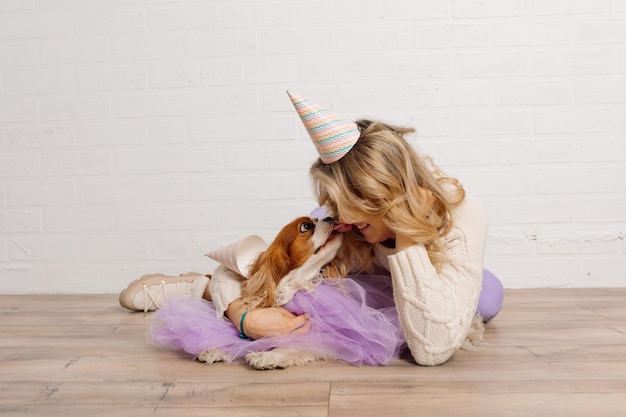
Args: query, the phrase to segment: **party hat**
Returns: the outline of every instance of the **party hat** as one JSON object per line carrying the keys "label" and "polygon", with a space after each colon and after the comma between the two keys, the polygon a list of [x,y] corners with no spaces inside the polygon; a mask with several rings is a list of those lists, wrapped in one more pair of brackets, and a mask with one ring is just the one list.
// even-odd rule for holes
{"label": "party hat", "polygon": [[311,217],[321,220],[326,218],[328,215],[328,211],[327,207],[323,206],[322,206],[315,208],[310,214]]}
{"label": "party hat", "polygon": [[323,163],[328,164],[332,163],[340,159],[351,150],[359,138],[360,133],[356,124],[337,115],[326,109],[312,103],[298,94],[288,90],[287,93],[300,117],[312,140],[317,149]]}
{"label": "party hat", "polygon": [[220,247],[209,252],[205,255],[243,276],[249,278],[249,268],[259,255],[262,252],[267,248],[266,242],[260,236],[252,235],[237,241]]}

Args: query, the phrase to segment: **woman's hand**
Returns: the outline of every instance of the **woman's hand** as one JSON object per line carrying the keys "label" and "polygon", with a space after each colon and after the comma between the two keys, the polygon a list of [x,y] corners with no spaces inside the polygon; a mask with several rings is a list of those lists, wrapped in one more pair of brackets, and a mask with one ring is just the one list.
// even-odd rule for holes
{"label": "woman's hand", "polygon": [[244,318],[243,329],[240,329],[241,318],[246,309],[245,305],[241,299],[237,299],[231,303],[225,313],[237,328],[250,338],[257,339],[262,337],[292,334],[305,333],[308,329],[308,319],[306,315],[297,316],[280,307],[272,307],[256,309],[249,311]]}

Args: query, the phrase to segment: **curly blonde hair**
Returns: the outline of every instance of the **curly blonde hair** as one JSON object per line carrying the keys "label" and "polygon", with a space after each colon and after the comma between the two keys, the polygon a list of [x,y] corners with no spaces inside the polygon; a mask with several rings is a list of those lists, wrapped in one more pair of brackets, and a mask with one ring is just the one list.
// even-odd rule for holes
{"label": "curly blonde hair", "polygon": [[[327,165],[318,159],[310,169],[318,202],[341,216],[342,221],[354,223],[365,215],[380,218],[395,234],[399,231],[408,238],[411,244],[424,244],[433,265],[437,268],[445,261],[441,238],[447,234],[454,224],[450,209],[464,200],[465,194],[463,187],[456,179],[445,176],[430,158],[422,158],[405,139],[405,135],[415,132],[412,128],[394,126],[376,121],[360,120],[356,122],[362,135],[354,146],[342,159]],[[344,236],[342,260],[345,267],[356,266],[363,271],[371,271],[373,267],[373,245],[367,242],[355,228]]]}

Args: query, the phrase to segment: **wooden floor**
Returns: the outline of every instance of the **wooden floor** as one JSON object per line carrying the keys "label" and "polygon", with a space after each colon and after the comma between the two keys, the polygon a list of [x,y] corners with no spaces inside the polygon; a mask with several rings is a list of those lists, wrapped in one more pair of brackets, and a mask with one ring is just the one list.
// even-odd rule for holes
{"label": "wooden floor", "polygon": [[176,416],[360,416],[390,417],[397,416],[499,416],[597,417],[626,415],[626,289],[552,289],[508,291],[502,313],[487,326],[484,342],[477,352],[460,351],[445,365],[431,368],[416,366],[408,357],[385,367],[357,367],[337,362],[316,363],[305,367],[274,371],[254,371],[244,363],[205,365],[178,353],[157,348],[146,343],[146,330],[152,314],[130,313],[118,306],[116,295],[0,296],[0,415],[4,417],[23,416],[105,416],[109,417]]}

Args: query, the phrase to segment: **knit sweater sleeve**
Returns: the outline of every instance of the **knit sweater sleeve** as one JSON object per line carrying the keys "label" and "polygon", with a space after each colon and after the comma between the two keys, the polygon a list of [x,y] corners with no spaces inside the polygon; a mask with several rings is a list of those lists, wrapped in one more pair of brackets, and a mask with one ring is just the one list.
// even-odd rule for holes
{"label": "knit sweater sleeve", "polygon": [[222,318],[230,303],[241,297],[241,283],[245,278],[224,266],[220,265],[214,272],[209,283],[210,294],[217,313],[218,318]]}
{"label": "knit sweater sleeve", "polygon": [[415,245],[387,257],[394,287],[394,298],[407,343],[416,362],[422,365],[436,365],[446,362],[464,341],[474,318],[482,284],[482,274],[484,251],[487,234],[487,218],[485,212],[476,199],[468,194],[462,203],[453,210],[454,227],[443,239],[446,258],[446,263],[438,270],[433,266],[423,245]]}

